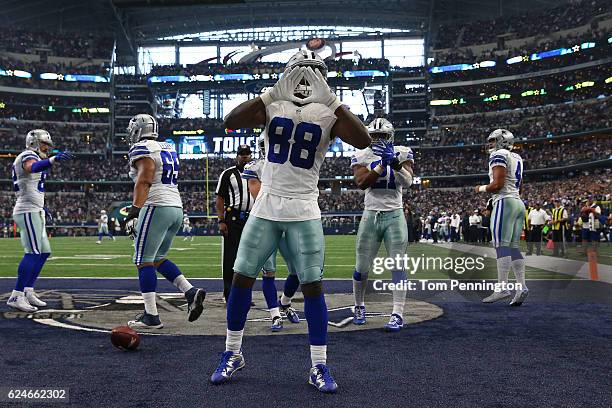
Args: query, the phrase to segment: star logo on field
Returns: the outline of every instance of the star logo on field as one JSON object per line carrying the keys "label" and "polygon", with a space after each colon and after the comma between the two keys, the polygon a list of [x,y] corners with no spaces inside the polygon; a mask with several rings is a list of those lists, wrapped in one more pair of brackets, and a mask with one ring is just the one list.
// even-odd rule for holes
{"label": "star logo on field", "polygon": [[63,74],[59,74],[57,77],[57,79],[61,81],[62,80],[64,80],[64,76]]}
{"label": "star logo on field", "polygon": [[255,74],[253,75],[254,79],[260,79],[261,77],[261,75],[259,74]]}
{"label": "star logo on field", "polygon": [[580,46],[578,45],[576,45],[572,47],[573,52],[577,52],[580,51]]}
{"label": "star logo on field", "polygon": [[271,73],[271,78],[274,79],[278,79],[278,75],[277,73],[273,73],[272,75]]}

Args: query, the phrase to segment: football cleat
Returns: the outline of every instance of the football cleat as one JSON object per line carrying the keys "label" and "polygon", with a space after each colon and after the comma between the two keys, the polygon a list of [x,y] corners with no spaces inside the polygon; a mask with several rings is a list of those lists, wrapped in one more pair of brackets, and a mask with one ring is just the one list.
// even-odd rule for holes
{"label": "football cleat", "polygon": [[364,325],[366,322],[366,311],[365,306],[355,306],[354,308],[354,312],[353,323],[356,325]]}
{"label": "football cleat", "polygon": [[300,322],[300,319],[296,311],[290,305],[286,306],[282,305],[279,300],[280,311],[282,316],[284,314],[287,319],[292,323],[296,324]]}
{"label": "football cleat", "polygon": [[97,243],[95,244],[99,244],[103,243],[99,240],[95,242]]}
{"label": "football cleat", "polygon": [[231,351],[226,351],[222,353],[221,360],[217,368],[210,378],[210,382],[215,385],[225,383],[232,377],[234,373],[244,368],[245,364],[244,358],[241,352],[239,353],[235,353]]}
{"label": "football cleat", "polygon": [[281,316],[274,316],[272,320],[271,331],[273,332],[277,332],[282,330],[283,326],[283,321]]}
{"label": "football cleat", "polygon": [[25,296],[29,304],[36,307],[43,307],[47,306],[47,303],[41,300],[32,289],[31,291],[27,291],[25,292]]}
{"label": "football cleat", "polygon": [[317,388],[320,392],[325,393],[336,393],[338,386],[331,374],[327,366],[323,364],[319,364],[311,368],[309,376],[308,383],[312,385]]}
{"label": "football cleat", "polygon": [[152,315],[144,312],[141,314],[137,315],[136,319],[128,322],[128,326],[135,329],[139,328],[152,329],[160,329],[164,327],[160,320],[159,315]]}
{"label": "football cleat", "polygon": [[509,306],[521,306],[527,297],[529,293],[529,291],[526,287],[525,289],[519,290],[516,291],[514,298],[510,301]]}
{"label": "football cleat", "polygon": [[511,296],[511,295],[510,291],[506,290],[498,292],[494,292],[489,296],[487,297],[482,300],[482,303],[493,303]]}
{"label": "football cleat", "polygon": [[39,309],[37,307],[30,305],[30,304],[25,296],[15,296],[8,299],[7,304],[10,307],[26,312],[35,312]]}
{"label": "football cleat", "polygon": [[206,296],[206,292],[202,289],[193,287],[184,294],[188,301],[188,321],[192,322],[198,319],[202,313],[204,308],[203,306],[203,302]]}
{"label": "football cleat", "polygon": [[384,326],[385,331],[390,332],[396,332],[400,331],[403,327],[403,318],[397,314],[393,313],[390,318],[389,322]]}

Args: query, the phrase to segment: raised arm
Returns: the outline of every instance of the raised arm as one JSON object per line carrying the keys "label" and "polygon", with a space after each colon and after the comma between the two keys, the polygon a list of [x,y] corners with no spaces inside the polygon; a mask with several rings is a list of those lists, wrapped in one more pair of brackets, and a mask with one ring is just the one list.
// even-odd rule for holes
{"label": "raised arm", "polygon": [[370,145],[372,141],[367,129],[359,119],[344,106],[340,105],[334,112],[337,118],[336,122],[332,129],[332,136],[338,137],[345,142],[359,149],[365,149]]}
{"label": "raised arm", "polygon": [[264,126],[266,121],[266,107],[260,96],[242,103],[233,109],[224,119],[224,126],[228,129],[251,128]]}

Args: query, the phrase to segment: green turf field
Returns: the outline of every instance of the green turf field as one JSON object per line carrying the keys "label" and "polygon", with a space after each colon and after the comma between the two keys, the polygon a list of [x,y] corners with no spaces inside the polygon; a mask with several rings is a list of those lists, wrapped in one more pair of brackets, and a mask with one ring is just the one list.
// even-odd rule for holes
{"label": "green turf field", "polygon": [[[130,259],[133,251],[132,241],[120,236],[116,242],[105,239],[102,245],[97,245],[95,237],[59,237],[51,239],[53,254],[40,276],[84,277],[135,277],[135,268]],[[217,278],[221,276],[220,260],[221,252],[221,237],[196,237],[194,242],[184,242],[180,236],[176,238],[169,256],[183,271],[189,277]],[[325,277],[351,279],[355,261],[355,236],[335,236],[326,236],[326,254]],[[495,260],[486,258],[484,270],[457,274],[433,267],[412,276],[421,279],[440,279],[445,278],[468,279],[493,279],[497,277]],[[15,276],[17,266],[23,254],[19,239],[0,239],[0,276]],[[427,257],[464,257],[472,255],[427,244],[418,244],[409,246],[409,254],[414,257],[423,255]],[[568,276],[534,268],[527,267],[527,279],[568,279]],[[600,263],[610,264],[612,251],[606,244],[600,252]],[[283,258],[278,256],[278,273],[280,277],[286,276],[287,270]],[[388,278],[389,274],[382,274],[382,278]],[[384,257],[384,249],[379,254]]]}

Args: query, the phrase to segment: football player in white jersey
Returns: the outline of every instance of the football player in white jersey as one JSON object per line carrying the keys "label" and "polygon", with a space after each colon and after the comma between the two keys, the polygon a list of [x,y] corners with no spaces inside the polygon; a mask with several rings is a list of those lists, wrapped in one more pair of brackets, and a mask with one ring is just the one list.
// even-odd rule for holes
{"label": "football player in white jersey", "polygon": [[102,242],[103,237],[107,236],[115,242],[115,238],[110,231],[108,227],[108,216],[106,211],[105,210],[101,210],[101,211],[98,224],[98,240],[95,244],[101,244]]}
{"label": "football player in white jersey", "polygon": [[190,220],[187,214],[184,214],[183,217],[183,230],[182,230],[184,237],[183,241],[185,241],[189,239],[189,237],[192,242],[194,239],[194,237],[192,233],[192,227],[190,224]]}
{"label": "football player in white jersey", "polygon": [[492,303],[511,296],[511,292],[504,287],[508,282],[509,272],[511,268],[515,274],[516,282],[520,285],[509,305],[514,306],[520,306],[528,295],[528,291],[525,281],[525,265],[523,256],[519,248],[520,238],[525,220],[525,206],[520,197],[520,189],[524,168],[522,159],[520,155],[511,151],[514,144],[514,135],[506,129],[496,129],[487,137],[487,144],[489,155],[489,174],[490,184],[478,186],[474,189],[480,193],[493,193],[492,200],[492,210],[490,219],[492,242],[496,250],[497,259],[498,281],[500,285],[500,290],[483,299],[483,303]]}
{"label": "football player in white jersey", "polygon": [[[273,253],[266,261],[262,268],[262,279],[263,277],[262,289],[272,320],[271,331],[276,332],[282,330],[283,326],[283,322],[282,313],[286,316],[289,321],[296,324],[300,322],[296,311],[291,306],[291,301],[299,286],[299,280],[296,272],[291,263],[285,258],[289,273],[285,282],[283,294],[279,300],[278,298],[275,284],[276,260],[277,251],[275,249]],[[255,200],[258,196],[261,186],[261,176],[265,160],[265,138],[260,136],[259,143],[259,149],[260,159],[246,164],[242,174],[242,178],[247,180],[249,189]],[[282,254],[288,254],[285,241],[282,236],[279,242],[279,248]]]}
{"label": "football player in white jersey", "polygon": [[166,258],[173,240],[181,226],[183,218],[182,200],[178,188],[178,180],[180,167],[178,157],[173,145],[157,141],[158,133],[157,121],[149,114],[138,114],[130,120],[127,131],[130,144],[129,157],[130,177],[135,181],[133,203],[125,220],[127,233],[135,239],[135,252],[133,260],[137,267],[145,311],[134,320],[127,323],[132,328],[162,328],[156,305],[157,271],[162,275],[184,294],[188,302],[188,321],[193,322],[201,315],[206,291],[192,286],[173,262]]}
{"label": "football player in white jersey", "polygon": [[[408,147],[393,145],[394,129],[391,123],[383,118],[376,118],[367,127],[373,141],[371,146],[355,154],[351,161],[355,182],[360,189],[365,190],[364,201],[364,210],[358,230],[356,249],[356,264],[353,276],[353,287],[355,302],[353,323],[359,325],[366,324],[365,294],[369,272],[383,240],[389,257],[405,256],[408,243],[408,234],[407,225],[403,210],[402,192],[412,184],[413,173],[412,166],[414,162],[412,150]],[[386,331],[399,331],[403,326],[403,313],[406,295],[406,290],[393,290],[393,309],[389,321],[384,327]],[[408,278],[404,269],[391,270],[393,282],[398,283]]]}
{"label": "football player in white jersey", "polygon": [[287,256],[295,267],[304,295],[304,311],[308,326],[312,367],[307,381],[323,393],[336,392],[337,386],[327,366],[327,311],[321,282],[324,262],[324,241],[320,210],[317,203],[319,171],[332,140],[337,137],[358,148],[367,148],[371,140],[362,122],[344,107],[335,93],[331,91],[326,81],[327,67],[320,57],[313,52],[304,50],[297,53],[291,58],[283,75],[273,88],[256,98],[243,103],[234,109],[225,119],[226,128],[232,129],[265,126],[266,158],[261,178],[261,189],[243,231],[234,268],[234,278],[228,301],[226,349],[217,368],[210,378],[213,384],[225,383],[237,370],[244,368],[244,360],[241,350],[243,331],[252,296],[252,286],[263,265],[278,246],[279,241],[284,234],[289,252]]}
{"label": "football player in white jersey", "polygon": [[68,152],[61,152],[52,157],[48,157],[53,145],[50,134],[46,130],[36,129],[29,132],[26,136],[26,150],[17,156],[12,166],[12,172],[13,188],[17,199],[13,212],[13,218],[20,231],[21,242],[25,253],[19,265],[16,286],[7,302],[8,306],[26,312],[35,312],[39,307],[43,307],[47,304],[38,298],[34,290],[35,282],[51,252],[50,246],[45,227],[45,215],[47,211],[44,205],[45,182],[48,171],[55,163],[70,160],[74,157]]}

